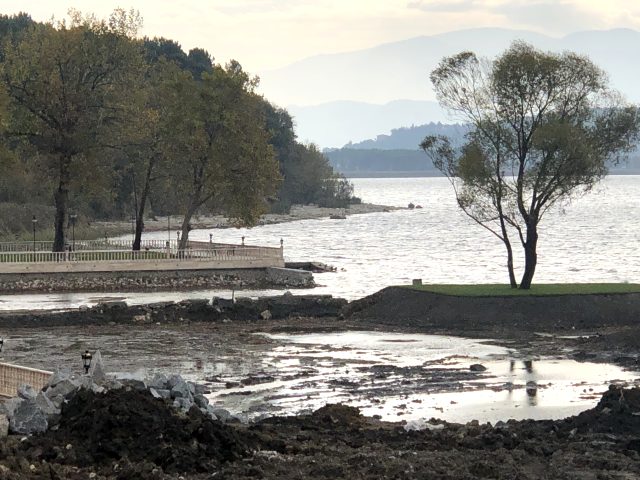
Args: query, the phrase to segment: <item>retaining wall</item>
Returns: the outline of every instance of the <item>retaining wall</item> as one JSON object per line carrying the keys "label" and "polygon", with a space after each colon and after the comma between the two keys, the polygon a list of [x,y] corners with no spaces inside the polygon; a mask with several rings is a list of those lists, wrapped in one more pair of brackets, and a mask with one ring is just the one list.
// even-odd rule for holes
{"label": "retaining wall", "polygon": [[[202,288],[261,288],[282,287],[307,288],[315,286],[312,273],[296,270],[267,267],[269,268],[211,269],[151,271],[89,272],[85,273],[71,272],[41,273],[0,273],[0,293],[53,292],[72,291],[76,292],[99,291],[134,291],[167,290]],[[280,269],[286,273],[279,273]]]}

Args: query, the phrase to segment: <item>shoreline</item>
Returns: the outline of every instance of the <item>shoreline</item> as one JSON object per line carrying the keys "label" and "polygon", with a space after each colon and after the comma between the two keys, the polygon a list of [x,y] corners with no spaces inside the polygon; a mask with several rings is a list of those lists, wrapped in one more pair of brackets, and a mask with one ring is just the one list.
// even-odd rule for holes
{"label": "shoreline", "polygon": [[[386,212],[405,209],[404,208],[366,203],[352,204],[347,208],[333,208],[319,207],[315,205],[293,205],[289,214],[282,214],[268,213],[261,216],[256,226],[285,223],[304,220],[328,218],[332,215],[356,215]],[[193,229],[220,229],[232,228],[236,226],[222,215],[202,215],[193,217],[191,224]],[[172,231],[176,231],[180,228],[182,216],[172,215],[169,220],[165,217],[156,217],[156,219],[145,219],[145,232],[153,232],[166,231],[169,227]],[[115,222],[94,222],[93,225],[98,229],[120,230],[126,234],[131,232],[131,222],[125,221],[117,221]]]}

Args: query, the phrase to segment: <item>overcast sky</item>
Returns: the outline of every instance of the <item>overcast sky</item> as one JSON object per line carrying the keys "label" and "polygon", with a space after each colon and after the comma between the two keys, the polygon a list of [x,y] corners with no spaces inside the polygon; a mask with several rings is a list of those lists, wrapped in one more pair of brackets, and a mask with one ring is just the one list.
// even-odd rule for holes
{"label": "overcast sky", "polygon": [[144,20],[143,35],[162,36],[176,40],[187,50],[196,46],[206,48],[220,63],[236,57],[248,71],[255,73],[283,66],[300,59],[317,54],[350,51],[417,36],[475,27],[501,27],[532,30],[554,36],[559,36],[581,30],[624,27],[640,29],[640,3],[636,0],[187,0],[178,1],[158,0],[109,0],[74,2],[66,0],[0,0],[2,14],[10,14],[25,11],[38,21],[64,18],[70,6],[105,18],[116,7],[138,9]]}

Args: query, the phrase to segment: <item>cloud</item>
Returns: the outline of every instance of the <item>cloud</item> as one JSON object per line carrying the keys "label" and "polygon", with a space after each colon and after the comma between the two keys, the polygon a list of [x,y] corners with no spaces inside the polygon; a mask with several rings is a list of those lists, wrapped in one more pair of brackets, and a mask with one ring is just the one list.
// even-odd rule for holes
{"label": "cloud", "polygon": [[504,3],[491,9],[495,13],[503,16],[509,21],[519,25],[539,28],[543,27],[545,31],[552,33],[567,33],[577,30],[584,30],[602,27],[602,16],[593,11],[589,11],[574,3],[563,1],[544,0],[546,1],[514,1]]}
{"label": "cloud", "polygon": [[407,7],[420,10],[427,12],[463,12],[473,10],[484,6],[477,0],[415,0],[408,3]]}

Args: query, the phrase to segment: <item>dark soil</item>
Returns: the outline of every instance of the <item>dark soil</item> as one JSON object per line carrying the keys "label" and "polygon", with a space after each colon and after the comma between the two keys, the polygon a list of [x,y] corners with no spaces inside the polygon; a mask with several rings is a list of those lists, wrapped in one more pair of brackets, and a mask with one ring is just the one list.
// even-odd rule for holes
{"label": "dark soil", "polygon": [[612,386],[596,407],[577,416],[557,421],[511,421],[493,426],[474,422],[464,425],[432,421],[431,429],[407,432],[401,423],[388,423],[361,416],[356,408],[338,405],[327,405],[310,415],[295,417],[273,417],[254,425],[224,424],[206,418],[193,408],[187,415],[179,415],[169,406],[145,392],[119,390],[104,394],[82,393],[65,406],[58,430],[24,440],[11,437],[0,443],[0,479],[133,479],[221,478],[228,479],[260,478],[283,479],[415,479],[636,479],[640,475],[640,389],[619,389]]}

